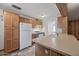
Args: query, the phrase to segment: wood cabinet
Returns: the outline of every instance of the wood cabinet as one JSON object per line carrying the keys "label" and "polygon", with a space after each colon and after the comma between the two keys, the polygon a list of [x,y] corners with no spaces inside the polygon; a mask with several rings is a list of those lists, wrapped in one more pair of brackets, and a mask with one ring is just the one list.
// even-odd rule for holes
{"label": "wood cabinet", "polygon": [[4,30],[4,48],[5,52],[10,51],[12,48],[12,30]]}
{"label": "wood cabinet", "polygon": [[64,55],[52,50],[50,50],[50,56],[64,56]]}
{"label": "wood cabinet", "polygon": [[37,38],[39,34],[37,33],[32,33],[32,39],[33,39]]}
{"label": "wood cabinet", "polygon": [[8,12],[4,12],[4,48],[5,52],[10,52],[15,50],[19,48],[19,16],[13,13]]}
{"label": "wood cabinet", "polygon": [[35,55],[38,56],[64,56],[64,55],[59,53],[55,51],[50,49],[51,48],[47,48],[41,45],[37,44],[35,46]]}
{"label": "wood cabinet", "polygon": [[75,24],[76,24],[75,27],[75,35],[78,40],[79,40],[79,21],[76,21]]}
{"label": "wood cabinet", "polygon": [[16,28],[12,30],[12,46],[13,50],[15,50],[19,48],[19,35],[18,28],[17,30]]}
{"label": "wood cabinet", "polygon": [[32,19],[32,28],[34,28],[38,25],[41,25],[42,27],[42,21],[38,19],[34,19],[33,21]]}
{"label": "wood cabinet", "polygon": [[50,50],[40,45],[35,45],[35,55],[38,56],[49,56],[50,54]]}
{"label": "wood cabinet", "polygon": [[62,29],[62,33],[68,33],[68,21],[67,17],[58,17],[58,22],[57,20],[58,24],[59,25],[57,25],[59,29],[60,27]]}
{"label": "wood cabinet", "polygon": [[79,41],[79,20],[74,20],[76,21],[69,21],[68,28],[68,33],[74,35]]}
{"label": "wood cabinet", "polygon": [[20,17],[20,22],[25,23],[31,23],[30,19],[26,18]]}
{"label": "wood cabinet", "polygon": [[75,34],[75,32],[76,26],[74,25],[76,25],[75,22],[69,22],[68,28],[69,34]]}

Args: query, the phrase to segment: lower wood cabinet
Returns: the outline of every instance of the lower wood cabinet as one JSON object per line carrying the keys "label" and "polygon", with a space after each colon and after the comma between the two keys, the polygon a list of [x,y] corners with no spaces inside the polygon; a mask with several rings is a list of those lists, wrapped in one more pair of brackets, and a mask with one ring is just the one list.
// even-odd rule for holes
{"label": "lower wood cabinet", "polygon": [[35,47],[35,55],[38,56],[65,56],[57,52],[52,50],[40,45],[36,44]]}
{"label": "lower wood cabinet", "polygon": [[35,55],[38,56],[49,56],[50,54],[50,49],[48,49],[42,46],[36,44],[35,47]]}

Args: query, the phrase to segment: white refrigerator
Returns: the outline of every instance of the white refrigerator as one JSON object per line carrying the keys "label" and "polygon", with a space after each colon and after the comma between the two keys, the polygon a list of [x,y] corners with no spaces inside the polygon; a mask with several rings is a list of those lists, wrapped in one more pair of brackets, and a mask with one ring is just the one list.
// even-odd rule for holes
{"label": "white refrigerator", "polygon": [[20,23],[20,50],[23,49],[32,45],[32,24],[24,23]]}

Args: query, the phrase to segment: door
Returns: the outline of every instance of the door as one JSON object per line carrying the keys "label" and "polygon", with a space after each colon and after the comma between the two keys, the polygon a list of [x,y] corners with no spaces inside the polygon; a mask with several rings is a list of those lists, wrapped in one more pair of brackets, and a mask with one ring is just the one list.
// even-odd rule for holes
{"label": "door", "polygon": [[26,45],[27,47],[32,45],[32,34],[31,30],[27,30],[26,33],[26,40],[27,38],[26,43],[27,41]]}
{"label": "door", "polygon": [[20,34],[20,49],[26,48],[27,46],[27,35],[26,37],[27,33],[25,30],[23,32],[21,29]]}

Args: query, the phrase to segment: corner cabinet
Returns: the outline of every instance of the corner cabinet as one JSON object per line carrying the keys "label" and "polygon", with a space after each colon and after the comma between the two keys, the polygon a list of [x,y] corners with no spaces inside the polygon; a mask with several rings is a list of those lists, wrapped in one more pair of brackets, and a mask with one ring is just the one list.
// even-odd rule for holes
{"label": "corner cabinet", "polygon": [[4,12],[4,48],[5,52],[11,52],[19,48],[19,16],[13,13],[8,12]]}

